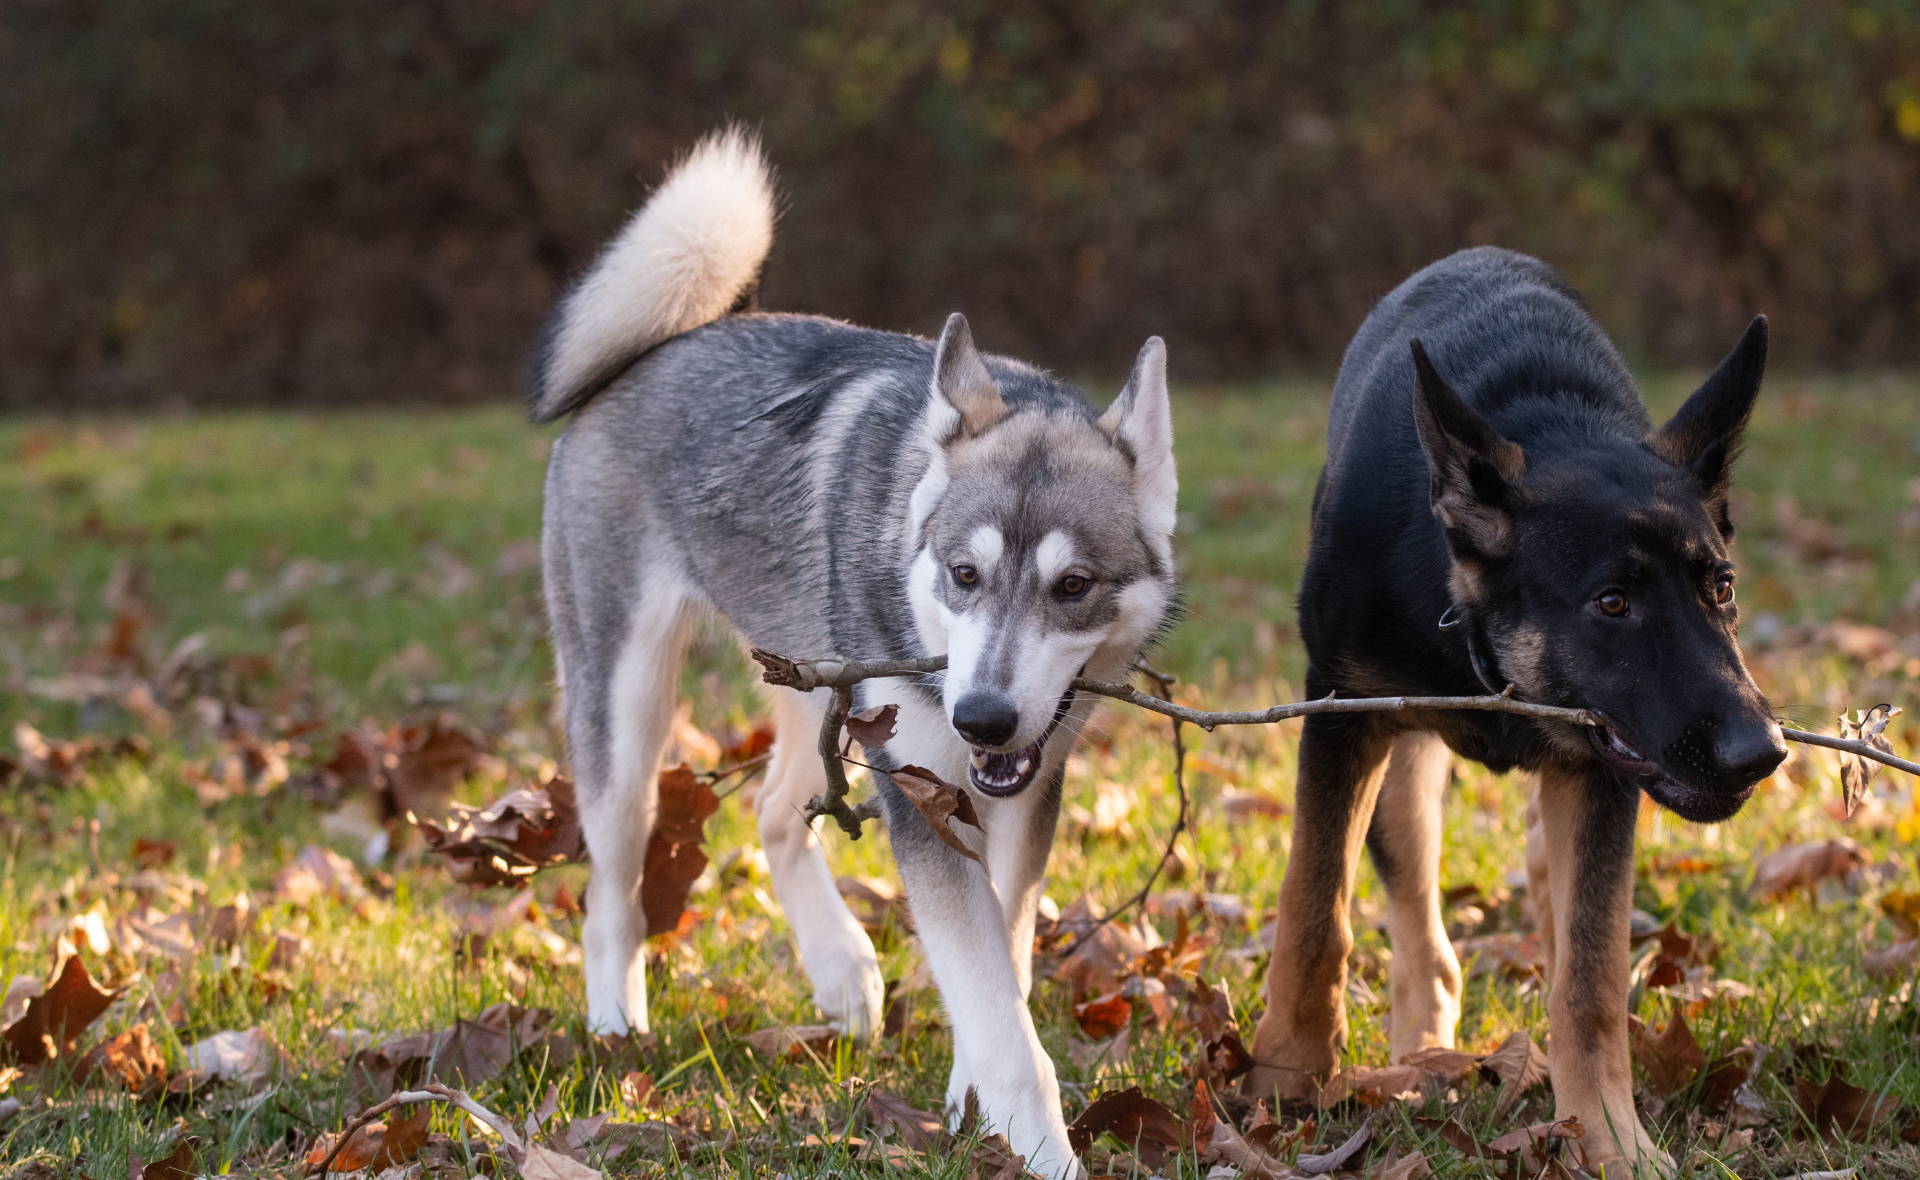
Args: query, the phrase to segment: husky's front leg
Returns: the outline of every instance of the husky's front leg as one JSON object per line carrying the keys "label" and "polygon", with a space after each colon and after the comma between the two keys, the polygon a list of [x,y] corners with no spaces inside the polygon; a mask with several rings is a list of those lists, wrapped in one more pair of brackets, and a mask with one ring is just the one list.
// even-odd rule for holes
{"label": "husky's front leg", "polygon": [[[953,1077],[963,1093],[949,1095],[949,1101],[963,1103],[968,1085],[975,1091],[981,1117],[1043,1176],[1077,1178],[1083,1174],[1068,1144],[1056,1073],[1039,1040],[1026,1004],[1025,985],[1031,969],[1017,965],[1009,940],[1009,915],[985,868],[938,841],[917,811],[889,787],[886,792],[890,833],[917,931],[953,1029],[955,1064]],[[1023,922],[1010,923],[1026,932],[1026,954],[1031,955],[1031,911]],[[1021,894],[1037,899],[1037,880]],[[1014,830],[1018,824],[1003,821],[999,827]],[[984,842],[991,860],[993,836]],[[1013,820],[996,809],[995,819]],[[1011,830],[1001,840],[1016,838]]]}

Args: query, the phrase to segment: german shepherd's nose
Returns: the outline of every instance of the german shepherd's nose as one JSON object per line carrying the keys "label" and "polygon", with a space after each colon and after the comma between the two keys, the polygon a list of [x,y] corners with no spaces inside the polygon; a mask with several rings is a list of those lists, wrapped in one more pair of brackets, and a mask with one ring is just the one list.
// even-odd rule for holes
{"label": "german shepherd's nose", "polygon": [[1005,698],[994,694],[976,691],[965,695],[954,705],[952,725],[967,740],[978,747],[997,748],[1009,741],[1017,730],[1018,714],[1012,703]]}
{"label": "german shepherd's nose", "polygon": [[1768,777],[1786,757],[1787,750],[1778,725],[1745,723],[1723,724],[1708,717],[1692,723],[1666,751],[1669,764],[1692,774],[1702,786],[1726,790],[1743,790]]}

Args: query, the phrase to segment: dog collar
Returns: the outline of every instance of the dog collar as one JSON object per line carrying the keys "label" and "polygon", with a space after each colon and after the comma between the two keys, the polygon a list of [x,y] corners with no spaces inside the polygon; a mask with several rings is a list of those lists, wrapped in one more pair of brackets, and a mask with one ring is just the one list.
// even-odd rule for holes
{"label": "dog collar", "polygon": [[1471,667],[1487,692],[1498,695],[1506,690],[1507,682],[1498,675],[1498,670],[1487,650],[1485,638],[1477,617],[1455,602],[1441,616],[1437,626],[1446,631],[1462,626]]}

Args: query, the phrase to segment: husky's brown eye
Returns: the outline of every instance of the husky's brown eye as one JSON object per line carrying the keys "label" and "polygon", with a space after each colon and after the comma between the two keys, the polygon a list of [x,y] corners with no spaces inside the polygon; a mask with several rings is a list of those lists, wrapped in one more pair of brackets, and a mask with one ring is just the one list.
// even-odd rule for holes
{"label": "husky's brown eye", "polygon": [[1063,597],[1070,598],[1076,598],[1085,593],[1090,584],[1089,579],[1083,576],[1070,574],[1061,578],[1056,585],[1056,593]]}
{"label": "husky's brown eye", "polygon": [[1736,596],[1734,576],[1730,573],[1722,573],[1716,581],[1714,588],[1714,597],[1717,604],[1721,606],[1726,606],[1733,603]]}
{"label": "husky's brown eye", "polygon": [[976,584],[978,580],[978,572],[973,566],[963,564],[951,567],[951,575],[954,582],[959,586],[970,587]]}
{"label": "husky's brown eye", "polygon": [[1604,614],[1610,617],[1620,617],[1628,613],[1629,603],[1625,595],[1614,589],[1599,594],[1594,601],[1597,608]]}

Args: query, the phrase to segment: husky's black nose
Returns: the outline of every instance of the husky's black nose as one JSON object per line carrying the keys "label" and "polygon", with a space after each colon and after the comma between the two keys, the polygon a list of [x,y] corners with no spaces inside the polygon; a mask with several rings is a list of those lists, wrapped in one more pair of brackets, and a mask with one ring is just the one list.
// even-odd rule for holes
{"label": "husky's black nose", "polygon": [[1729,726],[1716,734],[1713,744],[1714,757],[1724,778],[1746,784],[1756,783],[1770,775],[1787,756],[1787,748],[1778,728],[1772,725],[1760,726]]}
{"label": "husky's black nose", "polygon": [[1000,747],[1013,737],[1018,725],[1018,714],[1012,703],[1003,696],[975,690],[962,697],[954,706],[952,721],[954,728],[973,745],[984,747]]}

